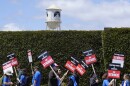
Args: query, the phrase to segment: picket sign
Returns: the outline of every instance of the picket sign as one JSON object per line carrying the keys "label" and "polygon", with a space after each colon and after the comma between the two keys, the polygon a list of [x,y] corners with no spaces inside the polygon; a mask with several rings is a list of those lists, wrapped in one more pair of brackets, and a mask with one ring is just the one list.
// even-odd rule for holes
{"label": "picket sign", "polygon": [[85,57],[85,61],[87,65],[94,64],[96,62],[97,62],[95,54],[88,56]]}
{"label": "picket sign", "polygon": [[45,69],[46,68],[50,66],[50,65],[54,63],[54,61],[51,56],[47,56],[49,57],[43,59],[41,62],[41,63]]}
{"label": "picket sign", "polygon": [[11,71],[12,74],[13,72],[13,68],[11,62],[12,61],[7,61],[9,62],[4,62],[6,63],[2,64],[3,71],[4,75],[7,71]]}
{"label": "picket sign", "polygon": [[109,70],[120,70],[121,69],[121,65],[116,63],[112,63],[110,64],[109,65],[108,71]]}
{"label": "picket sign", "polygon": [[31,64],[33,62],[32,57],[32,55],[31,50],[28,50],[27,52],[28,56],[28,59]]}
{"label": "picket sign", "polygon": [[11,65],[14,67],[18,65],[18,63],[17,58],[13,58],[9,61],[11,61]]}
{"label": "picket sign", "polygon": [[86,71],[84,67],[79,64],[78,65],[76,68],[77,72],[82,76]]}
{"label": "picket sign", "polygon": [[97,63],[96,55],[94,54],[89,54],[89,55],[85,57],[85,61],[87,65],[90,65],[91,64],[94,74],[96,74],[95,69],[93,65],[96,61]]}
{"label": "picket sign", "polygon": [[33,62],[31,50],[29,50],[27,51],[29,63],[31,64],[31,69],[33,74],[33,69],[32,62]]}
{"label": "picket sign", "polygon": [[74,72],[76,68],[76,67],[71,61],[67,61],[65,65],[66,68],[72,72]]}
{"label": "picket sign", "polygon": [[108,78],[119,79],[120,77],[120,71],[118,70],[108,70]]}
{"label": "picket sign", "polygon": [[125,59],[124,55],[120,54],[114,54],[112,61],[112,63],[116,63],[121,64],[121,68],[123,68],[124,64],[124,57]]}

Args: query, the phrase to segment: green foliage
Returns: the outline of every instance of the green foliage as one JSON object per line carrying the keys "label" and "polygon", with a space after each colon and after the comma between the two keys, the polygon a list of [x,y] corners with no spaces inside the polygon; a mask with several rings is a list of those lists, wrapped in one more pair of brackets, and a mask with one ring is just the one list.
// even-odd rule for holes
{"label": "green foliage", "polygon": [[[42,74],[43,77],[42,84],[47,84],[48,76],[49,70],[50,72],[50,68],[44,69],[43,68],[37,58],[42,52],[47,50],[49,53],[53,58],[58,65],[59,63],[64,74],[65,70],[63,68],[66,62],[71,56],[75,56],[79,58],[83,59],[83,57],[82,52],[89,49],[93,49],[96,55],[98,61],[94,66],[98,75],[102,74],[106,69],[104,68],[107,68],[109,63],[111,63],[111,60],[114,53],[121,53],[125,55],[125,65],[123,70],[122,68],[122,74],[125,73],[129,73],[130,71],[130,62],[129,64],[130,58],[129,60],[130,54],[129,56],[130,50],[130,29],[125,28],[121,29],[106,29],[103,31],[34,31],[12,32],[0,32],[0,57],[1,57],[0,64],[5,63],[3,62],[7,61],[6,57],[8,53],[14,52],[16,55],[20,64],[22,65],[22,68],[27,67],[30,72],[31,75],[30,66],[29,62],[28,64],[27,54],[27,50],[31,48],[33,55],[33,65],[38,65]],[[90,66],[84,76],[81,76],[80,81],[80,86],[88,86],[89,82],[89,77],[92,73],[92,69],[91,66]],[[67,81],[67,77],[64,82],[66,83]],[[2,70],[1,67],[0,70]]]}
{"label": "green foliage", "polygon": [[[48,77],[48,73],[50,70],[49,68],[44,70],[40,63],[41,62],[37,60],[38,55],[40,55],[43,51],[47,50],[51,56],[52,56],[56,63],[61,65],[63,68],[68,58],[69,60],[71,56],[76,56],[83,59],[83,57],[82,52],[89,49],[93,49],[95,52],[97,56],[98,60],[98,62],[102,62],[102,52],[101,35],[101,31],[34,31],[26,31],[24,32],[0,32],[0,54],[2,57],[1,64],[6,61],[7,61],[6,57],[8,53],[14,52],[16,55],[20,64],[24,67],[28,68],[30,71],[30,64],[28,63],[27,54],[27,50],[30,49],[32,50],[33,56],[33,61],[34,61],[33,65],[38,65],[42,68],[39,69],[42,71],[43,78],[42,82],[45,84],[47,84]],[[81,82],[83,82],[81,86],[86,86],[89,81],[88,77],[90,76],[92,70],[91,67],[87,70],[87,72],[88,73],[81,77]],[[103,64],[100,65],[102,65],[101,67],[98,63],[96,64],[95,65],[96,69],[98,69],[97,72],[99,72],[103,71],[103,67],[102,69]],[[65,70],[62,71],[65,72]]]}
{"label": "green foliage", "polygon": [[130,57],[129,59],[130,55],[130,28],[126,28],[118,29],[120,28],[116,28],[114,29],[108,29],[104,30],[104,43],[105,57],[106,61],[107,61],[105,66],[108,67],[108,64],[111,62],[113,54],[116,53],[120,53],[125,55],[125,61],[124,68],[120,71],[122,71],[121,74],[121,80],[124,73],[130,73],[130,65],[129,67],[130,63],[129,64],[130,60]]}

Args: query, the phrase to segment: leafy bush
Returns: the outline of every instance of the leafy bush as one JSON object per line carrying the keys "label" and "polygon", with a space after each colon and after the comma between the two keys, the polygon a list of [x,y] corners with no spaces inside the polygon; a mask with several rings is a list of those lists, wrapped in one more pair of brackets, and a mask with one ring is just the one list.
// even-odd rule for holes
{"label": "leafy bush", "polygon": [[[25,67],[30,70],[30,64],[28,63],[27,54],[27,50],[30,49],[32,50],[33,56],[33,65],[37,65],[41,66],[40,71],[42,71],[43,81],[42,79],[42,84],[47,84],[48,77],[48,73],[50,70],[49,68],[44,70],[40,63],[37,59],[38,55],[40,55],[43,51],[47,50],[53,58],[54,59],[56,63],[61,65],[61,69],[65,72],[64,68],[63,68],[67,60],[70,59],[70,56],[75,56],[79,58],[83,58],[82,52],[89,49],[93,49],[95,52],[98,59],[98,62],[95,66],[97,70],[97,72],[100,72],[104,70],[103,65],[104,64],[99,64],[99,63],[103,63],[102,56],[102,50],[101,35],[101,31],[25,31],[21,32],[0,32],[0,44],[1,42],[0,49],[0,54],[2,58],[0,61],[1,64],[6,61],[7,61],[6,57],[8,53],[14,52],[16,55],[20,64],[21,64],[23,69]],[[93,69],[89,68],[84,76],[81,77],[80,81],[82,82],[80,86],[84,86],[88,84],[89,80],[88,80],[92,70]]]}
{"label": "leafy bush", "polygon": [[[48,76],[50,69],[43,69],[43,68],[37,58],[43,51],[47,50],[49,53],[53,58],[57,64],[61,64],[59,65],[64,73],[66,71],[64,67],[65,64],[68,59],[70,59],[70,56],[75,56],[81,59],[85,58],[82,54],[82,52],[89,49],[93,49],[96,54],[98,62],[94,64],[96,71],[100,78],[101,74],[106,70],[107,70],[108,64],[111,63],[111,60],[114,53],[121,53],[125,55],[125,62],[124,69],[121,70],[121,76],[125,73],[129,73],[130,71],[130,66],[129,60],[130,54],[130,29],[126,28],[120,29],[117,28],[113,29],[109,29],[109,28],[102,31],[33,31],[13,32],[0,32],[0,58],[1,58],[0,62],[1,66],[7,59],[6,57],[8,53],[14,52],[16,55],[20,64],[21,64],[24,69],[25,66],[29,70],[31,75],[30,66],[29,62],[28,64],[27,54],[27,50],[31,48],[33,55],[33,65],[37,65],[40,66],[40,70],[42,73],[43,78],[42,83],[43,85],[47,84]],[[80,81],[80,86],[88,86],[89,82],[89,78],[92,73],[92,69],[91,66],[87,69],[87,73],[83,76],[81,76]],[[66,77],[65,82],[67,82],[67,78]],[[2,70],[1,67],[0,70]]]}

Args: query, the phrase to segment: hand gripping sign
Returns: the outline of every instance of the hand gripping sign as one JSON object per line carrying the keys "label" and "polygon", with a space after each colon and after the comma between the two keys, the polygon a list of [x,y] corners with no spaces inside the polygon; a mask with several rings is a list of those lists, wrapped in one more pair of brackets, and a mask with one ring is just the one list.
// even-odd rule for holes
{"label": "hand gripping sign", "polygon": [[120,71],[118,70],[108,70],[108,78],[119,79],[120,77]]}
{"label": "hand gripping sign", "polygon": [[50,66],[50,65],[54,63],[54,61],[50,55],[49,55],[47,51],[43,53],[38,57],[41,61],[42,59],[41,63],[45,69],[46,68]]}
{"label": "hand gripping sign", "polygon": [[114,54],[112,61],[112,63],[116,63],[121,64],[121,68],[123,68],[124,64],[124,58],[125,58],[123,54]]}
{"label": "hand gripping sign", "polygon": [[13,68],[11,62],[12,61],[9,61],[3,64],[2,64],[4,75],[7,71],[11,71],[12,74],[13,72]]}

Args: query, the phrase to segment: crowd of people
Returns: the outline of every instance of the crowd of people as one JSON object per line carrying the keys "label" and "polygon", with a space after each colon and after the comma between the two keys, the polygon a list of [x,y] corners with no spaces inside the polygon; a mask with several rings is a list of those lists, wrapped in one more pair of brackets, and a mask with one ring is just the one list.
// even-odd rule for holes
{"label": "crowd of people", "polygon": [[[14,85],[21,86],[30,86],[30,80],[28,75],[27,74],[27,70],[25,69],[21,69],[18,65],[17,69],[18,73],[17,79],[17,83],[13,83],[11,80],[12,76],[11,78],[12,75],[11,71],[6,71],[4,75],[2,77],[2,81],[1,86],[16,86]],[[61,72],[60,68],[57,68],[59,67],[53,64],[52,66],[53,70],[50,71],[48,75],[48,86],[61,86],[61,84],[66,75],[67,75],[68,71],[65,73],[63,77],[61,77]],[[31,81],[31,86],[40,86],[41,84],[41,77],[42,79],[41,72],[39,70],[38,66],[34,66],[36,67],[33,67],[32,78],[31,77],[32,83]],[[79,83],[82,83],[80,82],[79,81],[79,76],[78,72],[75,71],[68,77],[67,86],[79,86]],[[110,79],[107,77],[107,73],[104,73],[102,77],[102,85],[103,86],[115,86],[115,82],[115,79]],[[90,85],[88,83],[88,86],[97,86],[101,86],[101,85],[99,85],[99,81],[96,74],[92,74],[92,75],[90,79]],[[130,82],[129,80],[130,78],[128,74],[124,74],[123,80],[124,79],[121,84],[120,83],[120,86],[126,86],[130,86]],[[57,75],[55,73],[56,71]],[[119,85],[116,85],[117,86],[119,86]]]}

